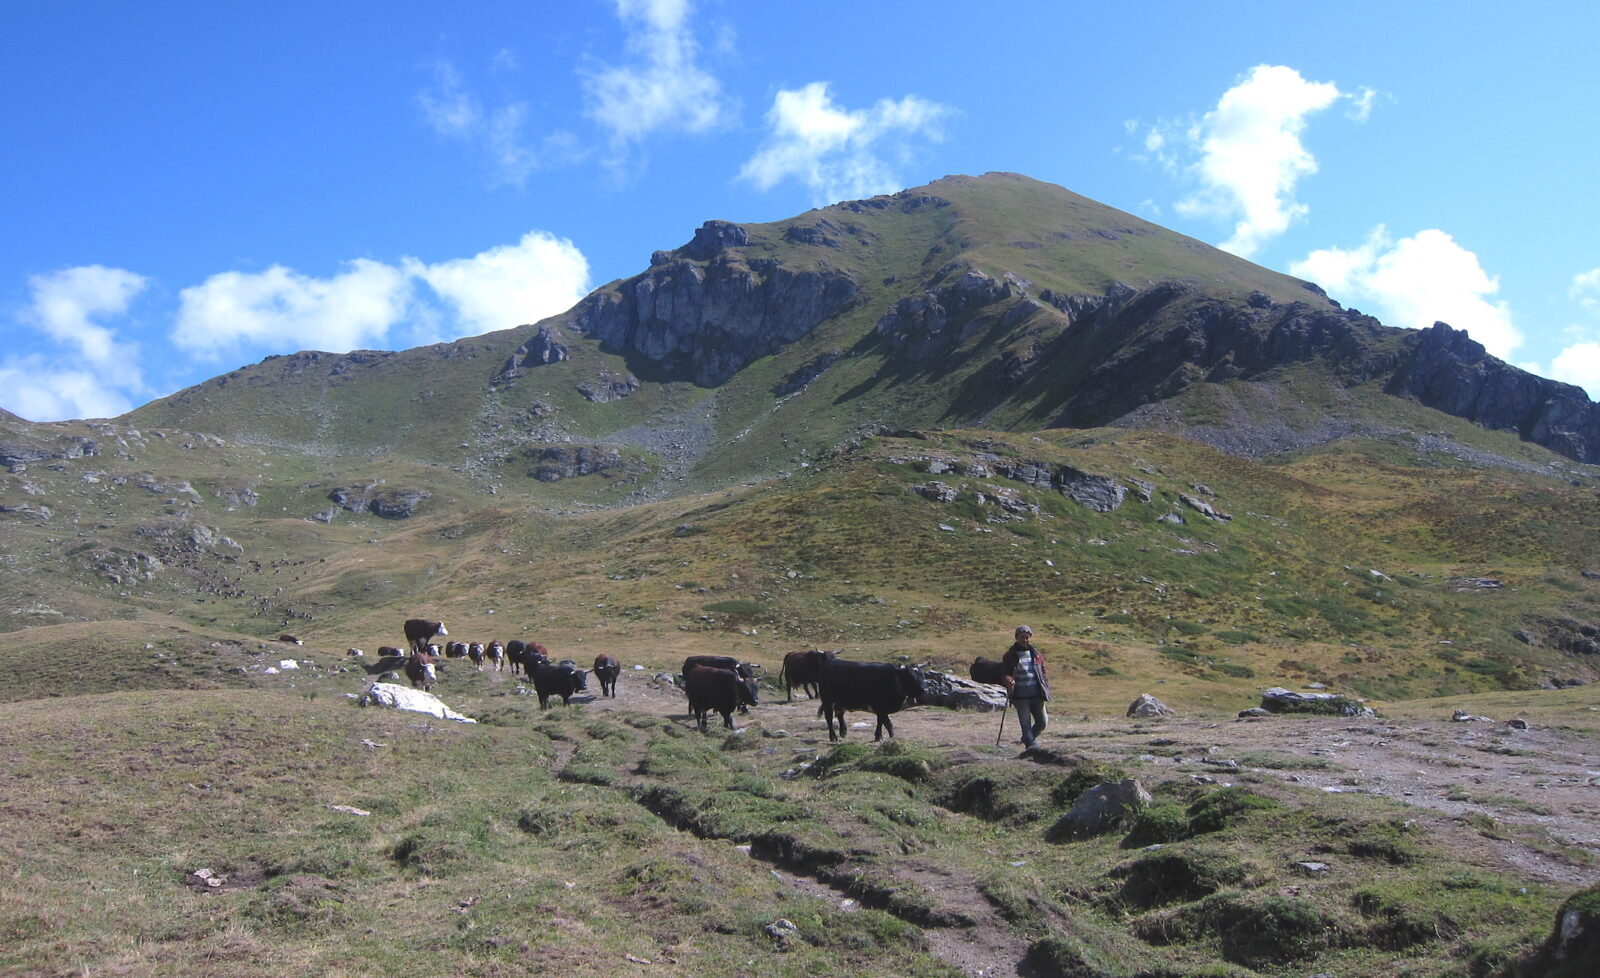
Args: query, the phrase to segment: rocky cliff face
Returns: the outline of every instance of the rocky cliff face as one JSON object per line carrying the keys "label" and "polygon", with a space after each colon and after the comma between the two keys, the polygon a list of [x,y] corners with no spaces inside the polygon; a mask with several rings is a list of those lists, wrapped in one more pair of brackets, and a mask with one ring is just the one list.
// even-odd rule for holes
{"label": "rocky cliff face", "polygon": [[575,308],[575,323],[580,331],[599,340],[608,351],[639,354],[704,386],[717,386],[748,364],[806,335],[821,322],[843,310],[858,293],[860,287],[848,272],[823,266],[816,270],[793,270],[769,259],[744,255],[736,250],[749,242],[744,228],[724,222],[710,222],[697,231],[694,240],[675,253],[657,252],[649,270],[614,289],[593,293]]}
{"label": "rocky cliff face", "polygon": [[1517,431],[1521,436],[1574,459],[1591,463],[1600,462],[1600,405],[1590,401],[1582,388],[1538,377],[1488,355],[1482,345],[1444,323],[1438,323],[1407,338],[1408,353],[1385,387],[1390,394],[1413,397],[1425,405],[1493,428]]}
{"label": "rocky cliff face", "polygon": [[1249,379],[1290,364],[1319,361],[1346,385],[1384,379],[1386,391],[1491,428],[1514,431],[1524,438],[1579,461],[1600,463],[1600,409],[1577,387],[1540,378],[1490,356],[1464,333],[1442,324],[1420,331],[1396,330],[1362,314],[1312,301],[1283,303],[1257,292],[1240,301],[1212,295],[1186,283],[1166,282],[1139,291],[1118,282],[1101,295],[1030,294],[1020,279],[996,279],[972,268],[943,277],[946,285],[904,297],[881,318],[876,328],[892,358],[929,373],[953,369],[971,356],[988,359],[964,384],[958,403],[963,418],[978,418],[1007,399],[1022,396],[1056,404],[1049,425],[1083,427],[1110,423],[1143,405],[1169,398],[1197,382]]}

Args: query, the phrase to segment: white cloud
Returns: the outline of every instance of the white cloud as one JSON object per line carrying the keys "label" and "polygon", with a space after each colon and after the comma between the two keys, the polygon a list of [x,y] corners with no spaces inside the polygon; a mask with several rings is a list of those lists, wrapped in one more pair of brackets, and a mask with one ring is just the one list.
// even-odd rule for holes
{"label": "white cloud", "polygon": [[[434,85],[418,94],[417,101],[425,122],[441,137],[457,140],[471,146],[486,159],[496,182],[520,187],[542,161],[526,132],[527,106],[520,102],[512,102],[488,109],[476,94],[469,90],[455,65],[441,60],[434,65]],[[515,71],[515,55],[503,50],[496,55],[491,67],[494,71]]]}
{"label": "white cloud", "polygon": [[1589,313],[1600,313],[1600,267],[1575,275],[1569,290],[1569,296]]}
{"label": "white cloud", "polygon": [[1290,273],[1318,283],[1338,299],[1363,306],[1388,325],[1421,329],[1438,320],[1467,331],[1493,355],[1507,360],[1524,339],[1506,302],[1491,299],[1499,288],[1498,278],[1485,272],[1476,254],[1460,246],[1448,233],[1430,228],[1395,243],[1384,226],[1375,227],[1362,245],[1353,249],[1330,248],[1317,251],[1290,266]]}
{"label": "white cloud", "polygon": [[237,349],[254,346],[276,350],[309,348],[341,352],[382,343],[392,325],[404,318],[413,288],[407,275],[394,267],[367,259],[350,261],[345,272],[328,279],[313,278],[279,265],[257,273],[232,271],[220,273],[181,291],[179,312],[170,338],[178,347],[203,358],[216,359]]}
{"label": "white cloud", "polygon": [[466,90],[459,72],[452,63],[441,60],[434,65],[435,86],[418,94],[417,101],[426,122],[441,136],[465,138],[471,135],[481,123],[482,109],[475,95]]}
{"label": "white cloud", "polygon": [[726,124],[733,116],[733,104],[716,78],[698,63],[699,47],[688,24],[692,8],[688,0],[615,0],[618,13],[627,31],[626,50],[632,60],[627,64],[602,68],[591,73],[586,80],[590,116],[611,132],[614,144],[633,143],[655,131],[675,129],[698,133]]}
{"label": "white cloud", "polygon": [[[64,367],[52,358],[31,356],[0,359],[0,391],[4,391],[6,408],[21,417],[35,421],[54,421],[72,418],[106,418],[121,415],[132,408],[135,402],[124,383],[127,378],[115,372]],[[127,368],[137,376],[137,369],[128,363]]]}
{"label": "white cloud", "polygon": [[744,164],[738,176],[765,190],[790,177],[810,187],[814,201],[819,204],[895,191],[902,188],[894,167],[882,157],[891,154],[897,163],[906,163],[912,155],[914,139],[942,140],[941,122],[952,112],[948,107],[911,95],[896,101],[881,99],[868,109],[849,111],[834,104],[826,82],[814,82],[799,89],[779,91],[766,117],[769,133],[754,156]]}
{"label": "white cloud", "polygon": [[[315,278],[278,265],[255,273],[232,271],[220,273],[180,292],[180,309],[170,337],[177,347],[211,361],[248,348],[280,351],[310,348],[340,353],[363,347],[392,347],[397,340],[413,343],[434,342],[529,323],[567,309],[588,290],[588,263],[573,243],[538,231],[526,234],[517,244],[492,248],[472,257],[429,265],[409,256],[396,266],[363,258],[348,263],[345,270],[331,278]],[[415,288],[417,280],[426,283],[445,305],[441,309]]]}
{"label": "white cloud", "polygon": [[1309,82],[1291,67],[1260,65],[1221,97],[1217,106],[1190,129],[1187,140],[1201,155],[1193,170],[1201,185],[1198,191],[1177,204],[1179,212],[1189,216],[1209,216],[1235,220],[1233,235],[1218,246],[1247,258],[1256,253],[1265,242],[1281,234],[1309,209],[1294,198],[1299,179],[1316,172],[1316,160],[1300,141],[1310,115],[1335,103],[1342,95],[1334,82]]}
{"label": "white cloud", "polygon": [[525,235],[518,244],[494,247],[468,259],[456,259],[429,266],[410,258],[403,265],[407,273],[425,282],[455,309],[461,328],[468,334],[506,328],[535,321],[563,311],[577,302],[589,289],[589,269],[585,255],[571,242],[536,230]]}
{"label": "white cloud", "polygon": [[1600,400],[1600,342],[1584,342],[1569,346],[1556,355],[1551,364],[1549,375],[1555,379],[1574,384],[1584,388],[1592,400]]}
{"label": "white cloud", "polygon": [[100,318],[123,316],[134,298],[147,287],[147,278],[126,270],[92,265],[75,267],[48,274],[31,276],[28,283],[33,301],[23,318],[57,341],[76,347],[81,356],[95,366],[107,366],[120,359],[123,353],[113,330],[95,321]]}
{"label": "white cloud", "polygon": [[127,318],[132,301],[149,286],[146,278],[128,270],[91,264],[29,277],[30,303],[20,313],[17,321],[33,328],[57,350],[0,356],[0,387],[8,409],[24,417],[40,421],[115,416],[126,412],[146,393],[137,345],[119,338],[115,321]]}

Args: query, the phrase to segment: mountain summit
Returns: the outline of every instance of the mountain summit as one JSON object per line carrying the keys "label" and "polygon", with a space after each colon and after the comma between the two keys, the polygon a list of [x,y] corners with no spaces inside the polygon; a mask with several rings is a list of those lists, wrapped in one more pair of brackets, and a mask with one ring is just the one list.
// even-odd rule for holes
{"label": "mountain summit", "polygon": [[1392,426],[1394,397],[1516,434],[1580,461],[1600,460],[1600,411],[1579,388],[1536,377],[1490,356],[1466,335],[1441,324],[1420,332],[1391,328],[1329,299],[1317,285],[1280,274],[1058,187],[1012,173],[952,177],[900,193],[833,205],[768,225],[707,221],[684,246],[652,254],[647,270],[599,288],[567,312],[536,324],[399,353],[301,354],[271,358],[139,408],[129,421],[295,444],[320,452],[398,451],[438,460],[476,458],[526,443],[610,439],[652,450],[651,424],[678,431],[678,467],[714,480],[771,469],[773,457],[732,443],[739,432],[757,435],[750,444],[819,447],[868,422],[900,426],[977,426],[1007,430],[1110,425],[1161,428],[1252,457]]}

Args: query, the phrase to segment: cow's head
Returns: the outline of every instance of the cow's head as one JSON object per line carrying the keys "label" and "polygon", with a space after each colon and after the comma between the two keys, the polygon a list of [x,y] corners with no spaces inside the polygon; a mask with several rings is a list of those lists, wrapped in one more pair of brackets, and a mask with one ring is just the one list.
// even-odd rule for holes
{"label": "cow's head", "polygon": [[919,703],[926,691],[922,669],[910,666],[898,666],[895,672],[897,691],[914,703]]}
{"label": "cow's head", "polygon": [[743,678],[737,683],[739,702],[745,705],[759,705],[758,698],[758,689],[757,682],[751,678]]}
{"label": "cow's head", "polygon": [[443,622],[442,621],[438,623],[436,635],[441,636],[447,636],[448,632]]}

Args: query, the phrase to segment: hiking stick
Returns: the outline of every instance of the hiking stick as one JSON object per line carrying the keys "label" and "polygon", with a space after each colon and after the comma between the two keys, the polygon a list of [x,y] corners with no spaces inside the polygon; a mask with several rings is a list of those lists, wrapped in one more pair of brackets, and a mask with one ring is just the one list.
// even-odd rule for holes
{"label": "hiking stick", "polygon": [[1006,711],[1009,707],[1009,697],[1006,703],[1003,707],[1002,716],[1000,719],[1000,728],[997,732],[996,747],[1000,746],[1001,741],[1003,734],[1004,723]]}

